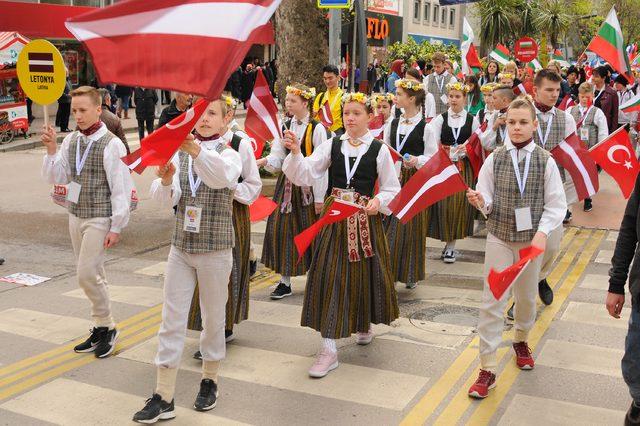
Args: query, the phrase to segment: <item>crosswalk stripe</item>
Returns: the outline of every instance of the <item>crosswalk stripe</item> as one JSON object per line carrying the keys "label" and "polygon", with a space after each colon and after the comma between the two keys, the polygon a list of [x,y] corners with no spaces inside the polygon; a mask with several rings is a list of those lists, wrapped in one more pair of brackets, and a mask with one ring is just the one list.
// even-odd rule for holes
{"label": "crosswalk stripe", "polygon": [[545,343],[539,356],[536,361],[538,365],[542,365],[570,370],[616,377],[621,377],[620,360],[624,354],[623,350],[607,348],[591,345],[582,344],[549,339]]}
{"label": "crosswalk stripe", "polygon": [[66,343],[84,334],[93,326],[93,322],[83,319],[69,316],[65,316],[18,308],[11,308],[0,312],[0,331],[55,344],[61,344]]}
{"label": "crosswalk stripe", "polygon": [[469,289],[465,289],[454,287],[439,286],[430,284],[428,279],[425,285],[419,284],[415,289],[409,290],[404,293],[402,289],[398,287],[398,298],[406,297],[412,299],[418,299],[428,303],[444,304],[464,306],[475,308],[479,308],[481,304],[483,290]]}
{"label": "crosswalk stripe", "polygon": [[605,326],[626,329],[628,328],[628,322],[631,312],[631,308],[622,308],[621,319],[615,319],[609,315],[604,303],[598,304],[570,301],[561,318],[562,320],[586,324],[590,324],[600,326]]}
{"label": "crosswalk stripe", "polygon": [[606,241],[612,242],[616,242],[619,235],[619,232],[617,231],[610,231],[607,236]]}
{"label": "crosswalk stripe", "polygon": [[[117,426],[130,423],[134,413],[143,407],[144,403],[143,397],[67,379],[59,378],[38,388],[17,397],[2,404],[0,408],[36,419],[61,425],[82,426],[89,424],[99,424],[103,426]],[[241,423],[208,413],[199,413],[194,410],[176,406],[176,419],[170,423],[174,425],[241,425]]]}
{"label": "crosswalk stripe", "polygon": [[595,274],[586,274],[584,278],[579,286],[581,288],[607,291],[609,287],[609,277],[605,275]]}
{"label": "crosswalk stripe", "polygon": [[613,256],[613,250],[600,250],[595,260],[596,263],[610,264],[611,260]]}
{"label": "crosswalk stripe", "polygon": [[[112,302],[117,302],[140,306],[150,307],[155,306],[163,302],[163,290],[160,288],[144,286],[116,286],[110,285],[108,289],[109,293],[109,297]],[[83,299],[86,299],[86,295],[82,289],[76,289],[62,294],[65,296]]]}
{"label": "crosswalk stripe", "polygon": [[477,263],[458,261],[453,264],[447,264],[439,260],[427,260],[427,273],[430,274],[453,275],[461,277],[477,278],[484,279],[483,267],[483,263]]}
{"label": "crosswalk stripe", "polygon": [[623,424],[625,413],[620,411],[568,402],[519,394],[516,394],[498,423],[498,426],[518,425],[522,426],[555,425],[562,426],[571,424],[590,425],[606,425]]}
{"label": "crosswalk stripe", "polygon": [[[396,372],[341,363],[338,369],[321,380],[312,379],[308,377],[307,371],[313,362],[313,358],[234,345],[227,345],[227,355],[221,366],[219,376],[237,380],[298,392],[394,410],[402,410],[423,387],[428,382],[429,378]],[[130,350],[122,352],[118,357],[145,363],[152,364],[157,348],[157,338],[153,338]],[[186,338],[181,365],[182,369],[197,372],[201,372],[201,363],[191,358],[191,354],[198,348],[198,340],[194,338]]]}
{"label": "crosswalk stripe", "polygon": [[167,265],[167,261],[163,261],[134,271],[135,274],[139,274],[151,276],[163,276]]}

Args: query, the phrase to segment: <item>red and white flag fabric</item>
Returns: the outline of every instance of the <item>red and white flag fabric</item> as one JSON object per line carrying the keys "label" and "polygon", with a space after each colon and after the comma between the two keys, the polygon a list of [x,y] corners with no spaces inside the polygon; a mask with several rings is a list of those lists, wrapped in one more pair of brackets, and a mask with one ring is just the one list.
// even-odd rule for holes
{"label": "red and white flag fabric", "polygon": [[277,206],[277,203],[270,199],[262,195],[260,195],[249,207],[250,218],[250,222],[254,223],[262,220],[270,216]]}
{"label": "red and white flag fabric", "polygon": [[637,111],[640,111],[640,94],[637,94],[637,95],[620,105],[620,110],[626,113]]}
{"label": "red and white flag fabric", "polygon": [[513,92],[518,96],[524,94],[533,94],[533,85],[530,81],[526,81],[528,82],[518,84],[518,85],[513,88]]}
{"label": "red and white flag fabric", "polygon": [[278,107],[273,97],[266,79],[262,71],[262,69],[258,68],[252,95],[248,102],[247,114],[245,121],[245,131],[251,138],[256,159],[260,158],[266,142],[271,141],[277,138],[282,138],[281,125],[278,118]]}
{"label": "red and white flag fabric", "polygon": [[368,127],[373,137],[381,140],[383,137],[383,133],[385,125],[385,121],[383,115],[376,115],[370,120]]}
{"label": "red and white flag fabric", "polygon": [[636,157],[627,132],[624,126],[619,128],[606,139],[592,147],[589,153],[595,162],[617,182],[625,198],[628,199],[632,193],[637,176],[640,170],[640,165]]}
{"label": "red and white flag fabric", "polygon": [[521,249],[519,253],[520,258],[516,263],[501,272],[497,272],[493,267],[489,272],[487,279],[489,287],[496,300],[500,300],[509,287],[514,283],[527,265],[544,251],[536,246],[531,246]]}
{"label": "red and white flag fabric", "polygon": [[391,155],[392,161],[394,164],[399,161],[403,160],[403,158],[401,154],[391,146],[387,145]]}
{"label": "red and white flag fabric", "polygon": [[337,199],[335,199],[329,207],[324,215],[319,218],[315,223],[294,237],[294,242],[298,251],[300,260],[315,238],[320,232],[324,226],[344,220],[357,213],[362,207],[356,204],[347,202]]}
{"label": "red and white flag fabric", "polygon": [[201,115],[202,115],[211,102],[201,98],[189,109],[163,126],[157,129],[141,141],[141,145],[139,149],[122,158],[123,162],[140,175],[146,167],[155,165],[157,166],[164,165],[169,162],[187,136],[191,133]]}
{"label": "red and white flag fabric", "polygon": [[327,99],[317,112],[316,119],[320,121],[324,126],[325,128],[329,129],[333,124],[333,117],[330,103]]}
{"label": "red and white flag fabric", "polygon": [[578,196],[578,200],[581,201],[596,194],[599,189],[598,171],[595,163],[588,151],[575,133],[570,135],[550,152],[557,163],[570,173],[572,179]]}
{"label": "red and white flag fabric", "polygon": [[558,109],[563,111],[567,110],[571,107],[576,105],[576,103],[572,96],[568,93],[562,100],[560,104],[558,105]]}
{"label": "red and white flag fabric", "polygon": [[486,129],[488,125],[488,121],[484,121],[478,129],[476,129],[469,138],[466,144],[466,149],[467,157],[469,160],[475,177],[477,178],[480,170],[484,162],[484,150],[481,143],[480,136]]}
{"label": "red and white flag fabric", "polygon": [[468,188],[457,168],[451,161],[448,153],[440,147],[437,153],[430,158],[425,165],[418,170],[405,185],[389,205],[390,210],[404,225],[417,214],[431,205],[451,195]]}
{"label": "red and white flag fabric", "polygon": [[615,8],[616,7],[612,7],[597,33],[591,41],[586,49],[596,54],[607,62],[619,73],[627,77],[627,81],[633,81],[633,76],[627,53],[626,54],[622,31]]}
{"label": "red and white flag fabric", "polygon": [[232,2],[221,0],[139,0],[120,2],[70,19],[65,24],[67,28],[90,52],[100,82],[172,90],[200,95],[208,99],[213,99],[219,96],[232,72],[240,65],[253,43],[251,39],[265,29],[281,0],[245,0]]}
{"label": "red and white flag fabric", "polygon": [[495,47],[493,51],[489,55],[490,57],[498,62],[502,65],[506,65],[509,62],[511,54],[508,48],[502,44],[498,43]]}

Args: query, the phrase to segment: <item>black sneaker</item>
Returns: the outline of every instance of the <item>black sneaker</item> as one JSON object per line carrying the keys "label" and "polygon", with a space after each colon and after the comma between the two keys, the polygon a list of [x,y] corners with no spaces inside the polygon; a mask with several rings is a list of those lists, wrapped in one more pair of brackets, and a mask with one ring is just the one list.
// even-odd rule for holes
{"label": "black sneaker", "polygon": [[508,320],[514,321],[514,303],[512,303],[512,304],[508,311],[506,315]]}
{"label": "black sneaker", "polygon": [[589,212],[592,211],[593,208],[592,201],[590,198],[588,198],[584,200],[584,204],[583,209],[585,212]]}
{"label": "black sneaker", "polygon": [[625,416],[625,426],[633,426],[640,425],[640,406],[636,405],[635,402],[632,401],[631,405]]}
{"label": "black sneaker", "polygon": [[170,403],[164,401],[159,394],[153,394],[152,398],[146,400],[145,407],[134,415],[133,420],[134,422],[146,424],[153,424],[160,420],[167,420],[175,418],[174,403],[173,399]]}
{"label": "black sneaker", "polygon": [[553,291],[549,285],[546,279],[542,279],[538,284],[539,297],[544,304],[548,306],[548,305],[552,304],[554,297]]}
{"label": "black sneaker", "polygon": [[107,357],[114,351],[117,338],[118,338],[119,334],[118,330],[114,328],[115,329],[108,330],[100,335],[100,338],[94,352],[97,358],[103,358]]}
{"label": "black sneaker", "polygon": [[257,270],[257,260],[252,260],[254,261],[250,261],[249,268],[249,277],[253,277],[256,274]]}
{"label": "black sneaker", "polygon": [[200,350],[197,351],[193,354],[193,358],[198,360],[202,360],[202,355]]}
{"label": "black sneaker", "polygon": [[568,209],[565,216],[565,218],[563,220],[563,224],[569,224],[572,218],[572,214]]}
{"label": "black sneaker", "polygon": [[443,259],[444,263],[455,263],[456,259],[456,252],[453,250],[446,250],[444,253]]}
{"label": "black sneaker", "polygon": [[198,411],[207,411],[215,408],[218,394],[217,384],[213,380],[209,379],[202,379],[199,392],[194,403],[194,408]]}
{"label": "black sneaker", "polygon": [[108,331],[108,327],[95,327],[90,330],[90,336],[83,342],[74,347],[74,351],[77,353],[86,353],[93,352],[96,348],[102,335]]}
{"label": "black sneaker", "polygon": [[288,296],[292,296],[292,292],[291,287],[281,282],[278,285],[270,295],[271,299],[278,300]]}
{"label": "black sneaker", "polygon": [[235,338],[235,337],[232,330],[225,330],[225,342],[228,343],[234,340]]}

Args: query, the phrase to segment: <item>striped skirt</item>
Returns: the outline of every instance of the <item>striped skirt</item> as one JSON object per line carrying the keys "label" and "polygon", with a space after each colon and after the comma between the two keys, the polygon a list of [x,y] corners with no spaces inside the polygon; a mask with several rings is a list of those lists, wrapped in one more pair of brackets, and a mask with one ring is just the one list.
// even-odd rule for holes
{"label": "striped skirt", "polygon": [[[406,283],[414,283],[425,279],[426,241],[428,229],[430,209],[425,209],[412,218],[407,224],[403,224],[393,215],[386,216],[383,221],[391,255],[390,261],[395,281]],[[410,178],[417,172],[416,168],[409,169],[402,166],[400,178],[401,187],[405,185]]]}
{"label": "striped skirt", "polygon": [[[431,206],[431,213],[428,236],[446,242],[462,239],[467,237],[473,235],[473,227],[477,209],[468,202],[465,191],[461,191],[442,200]],[[465,182],[469,187],[473,187],[474,181],[473,171],[468,159],[466,157],[456,162],[461,169],[460,172]]]}
{"label": "striped skirt", "polygon": [[[347,240],[347,220],[325,226],[317,237],[310,269],[308,273],[303,306],[301,325],[313,328],[326,338],[345,338],[357,332],[368,332],[371,323],[389,324],[399,316],[399,311],[389,257],[389,250],[380,215],[368,216],[370,234],[370,238],[374,253],[373,257],[366,258],[359,247],[360,261],[349,262]],[[325,203],[325,211],[333,199],[329,197]]]}
{"label": "striped skirt", "polygon": [[285,175],[281,174],[277,181],[273,200],[279,205],[268,218],[265,234],[261,261],[266,267],[283,276],[301,276],[307,273],[311,260],[311,250],[307,251],[301,261],[297,263],[298,255],[293,239],[298,234],[313,224],[317,219],[313,201],[307,206],[303,206],[303,196],[301,187],[292,185],[291,198],[292,209],[290,213],[281,213],[281,205],[285,196]]}
{"label": "striped skirt", "polygon": [[[233,263],[228,288],[228,295],[226,307],[226,330],[232,330],[234,325],[248,318],[249,300],[249,272],[250,232],[249,207],[233,200],[233,223],[235,238],[235,244],[233,250]],[[200,308],[198,286],[196,286],[188,318],[188,329],[202,331],[202,321]]]}

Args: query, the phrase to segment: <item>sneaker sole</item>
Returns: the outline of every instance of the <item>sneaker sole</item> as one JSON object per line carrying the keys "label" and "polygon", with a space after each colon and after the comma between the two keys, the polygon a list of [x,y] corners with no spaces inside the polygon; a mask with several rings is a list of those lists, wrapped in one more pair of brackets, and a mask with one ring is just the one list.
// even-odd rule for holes
{"label": "sneaker sole", "polygon": [[444,263],[451,264],[456,262],[456,259],[450,259],[444,258],[443,261]]}
{"label": "sneaker sole", "polygon": [[526,364],[528,365],[522,365],[524,366],[517,365],[520,370],[531,370],[535,367],[533,366]]}
{"label": "sneaker sole", "polygon": [[584,212],[590,212],[594,209],[592,208],[588,209],[584,209]]}
{"label": "sneaker sole", "polygon": [[197,357],[195,353],[193,356],[194,359],[198,360],[202,360],[202,356]]}
{"label": "sneaker sole", "polygon": [[315,378],[322,378],[326,376],[329,372],[337,368],[339,364],[337,361],[329,367],[325,372],[321,373],[314,373],[310,371],[308,373],[310,377]]}
{"label": "sneaker sole", "polygon": [[[103,358],[107,357],[113,353],[115,349],[116,343],[119,336],[119,330],[116,329],[116,333],[111,343],[111,348],[109,351],[104,354],[100,355],[96,355],[97,358]],[[175,418],[175,413],[174,416]]]}
{"label": "sneaker sole", "polygon": [[283,297],[288,297],[292,295],[292,293],[290,293],[283,295],[279,296],[275,296],[271,295],[270,298],[273,300],[279,300],[285,298]]}
{"label": "sneaker sole", "polygon": [[132,420],[135,422],[143,424],[153,424],[161,420],[169,420],[173,419],[177,416],[176,415],[174,411],[170,411],[172,412],[167,412],[161,413],[156,417],[152,419],[146,420]]}
{"label": "sneaker sole", "polygon": [[368,345],[372,342],[373,338],[373,336],[371,339],[365,340],[358,340],[356,343],[363,346]]}
{"label": "sneaker sole", "polygon": [[408,289],[415,289],[417,286],[417,282],[416,284],[409,286],[411,285],[406,285],[405,288]]}
{"label": "sneaker sole", "polygon": [[90,348],[85,350],[76,350],[74,347],[74,352],[79,353],[89,353],[94,352],[97,346],[97,345],[98,344],[94,345]]}
{"label": "sneaker sole", "polygon": [[225,338],[225,342],[227,343],[231,342],[235,340],[235,336],[233,335],[230,336]]}
{"label": "sneaker sole", "polygon": [[194,404],[193,408],[197,411],[204,412],[202,411],[207,411],[211,410],[216,407],[217,403],[218,396],[218,392],[216,392],[215,397],[216,395],[216,400],[214,401],[212,405],[204,407],[198,407]]}
{"label": "sneaker sole", "polygon": [[[474,391],[475,392],[469,392],[468,395],[469,396],[476,399],[485,399],[488,395],[489,394],[483,396],[478,393]],[[494,389],[496,386],[496,382],[488,387],[488,390]]]}

